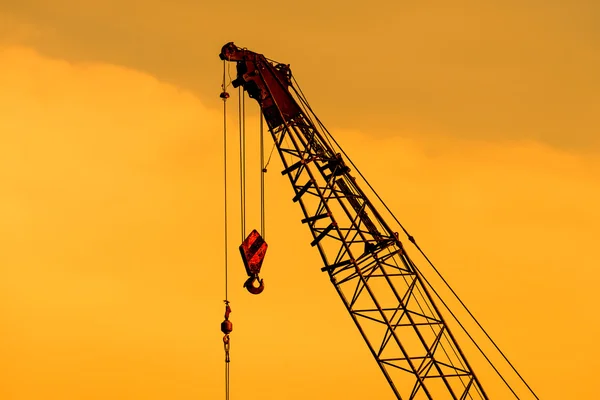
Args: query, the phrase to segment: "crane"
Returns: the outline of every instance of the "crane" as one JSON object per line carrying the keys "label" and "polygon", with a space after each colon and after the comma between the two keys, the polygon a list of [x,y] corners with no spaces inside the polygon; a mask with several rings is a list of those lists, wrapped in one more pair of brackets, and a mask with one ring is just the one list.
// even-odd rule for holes
{"label": "crane", "polygon": [[[292,75],[289,65],[279,63],[230,42],[223,46],[219,56],[222,61],[236,63],[237,76],[232,82],[233,87],[240,87],[258,103],[283,165],[282,175],[288,177],[294,192],[292,200],[300,206],[303,216],[301,223],[307,226],[312,236],[311,246],[317,249],[323,262],[322,271],[326,273],[395,395],[399,399],[488,399],[486,392],[435,302],[421,273],[409,256],[399,237],[368,197],[351,170],[344,153],[314,113]],[[409,235],[408,240],[416,244],[414,238]]]}

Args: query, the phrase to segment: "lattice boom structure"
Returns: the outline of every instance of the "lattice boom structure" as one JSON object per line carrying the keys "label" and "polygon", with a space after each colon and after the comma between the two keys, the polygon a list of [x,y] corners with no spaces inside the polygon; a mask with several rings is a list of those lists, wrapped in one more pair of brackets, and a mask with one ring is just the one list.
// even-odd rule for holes
{"label": "lattice boom structure", "polygon": [[220,55],[221,59],[237,63],[237,78],[233,82],[234,87],[243,86],[250,96],[258,101],[284,166],[282,174],[288,176],[294,190],[293,201],[299,204],[304,216],[302,223],[307,225],[313,236],[311,245],[318,249],[324,264],[322,271],[326,272],[382,371],[398,399],[487,399],[485,392],[433,301],[416,267],[407,254],[398,236],[384,220],[360,187],[340,154],[334,150],[322,125],[318,129],[313,120],[318,121],[298,88],[293,85],[289,66],[273,62],[258,54],[228,43],[224,46]]}

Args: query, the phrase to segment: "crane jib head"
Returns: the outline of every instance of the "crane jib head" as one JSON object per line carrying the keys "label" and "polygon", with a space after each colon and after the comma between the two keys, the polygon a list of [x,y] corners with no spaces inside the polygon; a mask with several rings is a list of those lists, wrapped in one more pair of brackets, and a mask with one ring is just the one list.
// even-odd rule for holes
{"label": "crane jib head", "polygon": [[233,42],[229,42],[222,47],[219,57],[221,60],[232,61],[240,61],[245,59],[251,55],[258,55],[246,49],[237,47]]}
{"label": "crane jib head", "polygon": [[269,128],[274,129],[300,114],[301,110],[296,101],[292,96],[288,89],[291,84],[291,72],[289,65],[271,62],[262,55],[237,46],[232,41],[222,47],[219,58],[225,61],[236,62],[237,76],[231,83],[235,87],[242,87],[248,93],[249,97],[255,99],[260,105]]}

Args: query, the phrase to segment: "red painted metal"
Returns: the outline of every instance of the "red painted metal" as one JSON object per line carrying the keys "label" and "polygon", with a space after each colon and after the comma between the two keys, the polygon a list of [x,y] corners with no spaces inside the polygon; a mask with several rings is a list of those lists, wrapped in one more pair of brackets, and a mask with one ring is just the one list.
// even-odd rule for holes
{"label": "red painted metal", "polygon": [[[249,277],[244,283],[244,287],[252,294],[260,294],[264,289],[264,281],[258,277],[268,246],[260,234],[254,229],[242,243],[239,248],[246,271]],[[258,287],[254,286],[254,281],[258,281],[259,285]]]}
{"label": "red painted metal", "polygon": [[260,271],[268,246],[260,234],[255,230],[253,230],[240,246],[240,251],[248,276],[257,275]]}

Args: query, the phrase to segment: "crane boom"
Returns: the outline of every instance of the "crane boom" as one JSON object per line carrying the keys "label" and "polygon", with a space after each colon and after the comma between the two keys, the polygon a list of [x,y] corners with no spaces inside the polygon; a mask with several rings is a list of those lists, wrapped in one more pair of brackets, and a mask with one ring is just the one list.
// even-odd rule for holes
{"label": "crane boom", "polygon": [[237,77],[232,83],[235,88],[241,86],[260,106],[284,166],[282,174],[288,176],[294,191],[293,202],[298,203],[304,216],[301,222],[309,228],[313,239],[310,246],[317,247],[324,264],[321,271],[326,272],[389,384],[398,399],[489,399],[433,300],[417,268],[408,255],[398,236],[386,222],[361,188],[339,151],[330,141],[322,124],[314,124],[318,119],[293,83],[289,65],[274,62],[259,54],[237,46],[231,42],[223,46],[220,59],[236,63]]}

